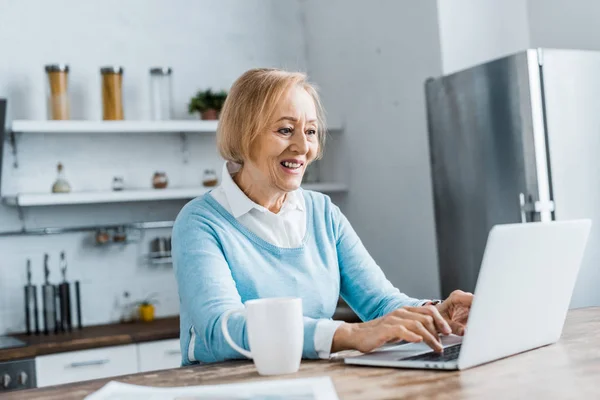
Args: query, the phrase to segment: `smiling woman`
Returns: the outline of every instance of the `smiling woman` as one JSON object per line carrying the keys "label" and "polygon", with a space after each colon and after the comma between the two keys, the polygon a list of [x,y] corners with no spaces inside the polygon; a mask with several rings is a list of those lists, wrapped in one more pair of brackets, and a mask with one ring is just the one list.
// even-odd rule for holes
{"label": "smiling woman", "polygon": [[[172,235],[172,256],[180,296],[182,363],[213,362],[242,357],[227,342],[221,328],[224,320],[231,339],[245,350],[249,350],[246,320],[240,313],[224,318],[249,300],[274,297],[300,297],[302,301],[304,340],[303,358],[328,358],[331,351],[350,349],[369,351],[387,342],[406,340],[414,342],[424,341],[436,350],[442,350],[438,334],[462,333],[471,303],[471,294],[455,293],[446,301],[435,306],[424,300],[410,298],[391,285],[365,248],[346,218],[326,195],[299,188],[307,165],[322,155],[325,138],[324,113],[316,90],[304,74],[271,69],[253,69],[243,74],[233,85],[224,105],[217,134],[219,152],[226,160],[221,186],[187,204],[177,218]],[[356,325],[331,320],[340,294],[364,322]]]}
{"label": "smiling woman", "polygon": [[217,136],[219,150],[224,158],[244,167],[233,179],[247,196],[259,204],[264,204],[270,211],[278,213],[287,192],[298,189],[307,166],[316,159],[321,157],[325,141],[325,119],[318,95],[314,87],[306,82],[306,75],[299,73],[292,73],[268,69],[254,69],[241,76],[233,87],[225,103]]}

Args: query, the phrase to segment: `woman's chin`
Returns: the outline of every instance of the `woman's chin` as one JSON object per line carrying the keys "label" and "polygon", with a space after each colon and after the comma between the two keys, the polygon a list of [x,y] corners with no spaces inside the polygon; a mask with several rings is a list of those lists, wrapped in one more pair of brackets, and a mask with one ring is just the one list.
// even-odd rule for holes
{"label": "woman's chin", "polygon": [[278,187],[283,190],[287,192],[290,192],[298,189],[301,185],[302,181],[302,177],[300,176],[301,177],[291,179],[289,178],[285,180],[279,182]]}

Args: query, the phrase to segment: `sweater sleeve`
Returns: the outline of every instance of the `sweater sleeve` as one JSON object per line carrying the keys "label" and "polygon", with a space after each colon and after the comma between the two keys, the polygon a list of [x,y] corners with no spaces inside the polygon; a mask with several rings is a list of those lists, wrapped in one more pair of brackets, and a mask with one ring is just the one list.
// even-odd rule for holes
{"label": "sweater sleeve", "polygon": [[347,219],[335,205],[331,204],[332,210],[332,220],[335,228],[337,253],[340,271],[340,291],[343,298],[363,321],[368,321],[382,316],[394,310],[404,306],[420,306],[424,301],[412,298],[402,293],[387,280],[382,270],[368,252]]}
{"label": "sweater sleeve", "polygon": [[[203,221],[199,216],[192,213],[183,213],[177,220],[173,229],[172,240],[172,257],[178,287],[181,308],[187,310],[192,322],[193,355],[196,360],[204,362],[216,362],[231,359],[245,358],[228,344],[221,330],[222,315],[228,310],[245,308],[217,236],[207,221]],[[228,320],[228,330],[235,344],[250,351],[245,319],[242,315],[233,313]],[[314,343],[315,330],[318,320],[304,316],[304,337],[303,358],[319,358]]]}

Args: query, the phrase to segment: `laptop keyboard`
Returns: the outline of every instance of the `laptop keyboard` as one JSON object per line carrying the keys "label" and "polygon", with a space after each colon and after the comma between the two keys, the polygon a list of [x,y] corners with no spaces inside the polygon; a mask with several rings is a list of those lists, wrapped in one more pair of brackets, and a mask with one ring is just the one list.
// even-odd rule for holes
{"label": "laptop keyboard", "polygon": [[425,353],[418,355],[400,359],[397,361],[405,361],[409,360],[426,361],[441,362],[452,361],[457,360],[460,352],[461,344],[458,344],[444,348],[443,354],[438,353],[434,352]]}

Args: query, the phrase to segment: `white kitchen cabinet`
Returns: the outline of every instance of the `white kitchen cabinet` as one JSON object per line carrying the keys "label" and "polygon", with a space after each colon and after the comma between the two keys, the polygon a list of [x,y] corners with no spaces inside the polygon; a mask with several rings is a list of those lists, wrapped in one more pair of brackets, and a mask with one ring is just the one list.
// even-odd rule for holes
{"label": "white kitchen cabinet", "polygon": [[137,344],[108,347],[40,356],[36,357],[36,369],[37,387],[42,387],[80,381],[130,374],[138,372],[138,365]]}
{"label": "white kitchen cabinet", "polygon": [[168,339],[170,340],[165,340],[142,343],[137,345],[139,365],[139,372],[145,372],[179,367],[181,363],[180,339]]}

